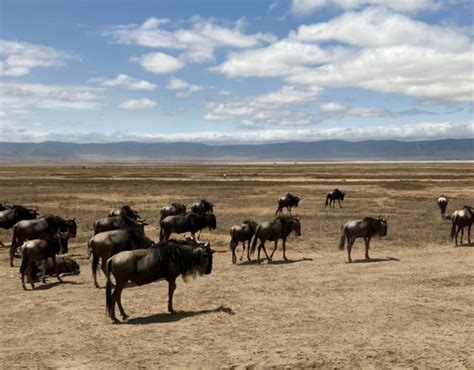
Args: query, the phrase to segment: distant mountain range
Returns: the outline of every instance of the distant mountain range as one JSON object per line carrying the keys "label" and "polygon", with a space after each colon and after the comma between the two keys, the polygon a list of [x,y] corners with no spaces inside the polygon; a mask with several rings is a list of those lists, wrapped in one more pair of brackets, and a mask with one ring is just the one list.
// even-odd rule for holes
{"label": "distant mountain range", "polygon": [[102,161],[112,162],[145,161],[279,161],[344,161],[411,160],[474,160],[474,138],[467,139],[451,139],[427,141],[413,141],[409,142],[386,140],[378,140],[351,142],[337,140],[302,142],[292,142],[261,144],[216,145],[187,142],[161,143],[126,142],[81,144],[64,142],[19,143],[0,142],[0,162],[69,161],[75,162]]}

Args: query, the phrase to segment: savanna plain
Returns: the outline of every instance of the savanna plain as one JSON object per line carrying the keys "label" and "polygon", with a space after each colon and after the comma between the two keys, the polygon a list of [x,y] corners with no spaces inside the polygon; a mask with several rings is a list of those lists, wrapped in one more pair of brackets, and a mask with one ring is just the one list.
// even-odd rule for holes
{"label": "savanna plain", "polygon": [[[17,258],[14,269],[8,266],[8,248],[0,248],[0,367],[69,368],[310,368],[474,368],[472,345],[474,341],[474,246],[466,243],[456,248],[449,237],[451,222],[441,217],[435,201],[440,194],[449,196],[448,214],[466,204],[474,205],[474,167],[472,163],[290,164],[238,164],[42,165],[0,165],[0,200],[39,207],[39,212],[77,217],[78,236],[70,242],[69,254],[80,263],[81,275],[64,277],[64,284],[52,277],[32,291],[21,289]],[[94,289],[86,244],[92,233],[92,221],[106,216],[111,208],[128,203],[147,218],[146,234],[156,241],[160,207],[177,201],[188,205],[202,198],[210,199],[215,205],[217,230],[203,230],[201,239],[209,240],[215,251],[213,273],[187,282],[178,279],[174,302],[177,315],[167,314],[167,282],[125,289],[122,302],[130,318],[121,325],[112,325],[105,315],[105,289]],[[261,222],[273,218],[277,199],[288,192],[302,196],[300,206],[292,212],[301,217],[302,237],[290,236],[287,249],[288,261],[284,261],[279,248],[272,262],[259,264],[244,259],[233,266],[229,249],[229,228],[249,217]],[[388,236],[371,240],[371,261],[364,260],[363,240],[357,240],[353,250],[353,264],[347,263],[347,253],[337,250],[340,228],[348,219],[380,215],[388,216]],[[336,187],[348,192],[342,208],[324,208],[325,194]],[[12,232],[1,230],[0,238],[9,246]],[[99,284],[105,285],[104,275],[99,275]]]}

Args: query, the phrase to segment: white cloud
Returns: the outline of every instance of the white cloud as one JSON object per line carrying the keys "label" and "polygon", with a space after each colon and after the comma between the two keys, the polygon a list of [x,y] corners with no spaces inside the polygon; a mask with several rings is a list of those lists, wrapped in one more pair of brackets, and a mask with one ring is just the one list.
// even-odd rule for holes
{"label": "white cloud", "polygon": [[144,90],[151,91],[156,89],[157,85],[145,80],[138,80],[128,75],[124,74],[119,74],[116,78],[112,79],[96,78],[89,80],[89,82],[96,83],[102,86],[107,87],[122,87],[126,88],[130,90]]}
{"label": "white cloud", "polygon": [[158,74],[163,74],[175,72],[176,70],[180,69],[185,65],[182,61],[172,56],[159,52],[154,52],[152,53],[145,54],[138,57],[132,57],[131,61],[139,64],[146,70],[153,73]]}
{"label": "white cloud", "polygon": [[176,97],[179,98],[187,98],[191,96],[194,92],[202,91],[202,87],[197,85],[191,84],[183,80],[173,77],[169,80],[169,81],[167,85],[167,89],[177,91],[176,93]]}
{"label": "white cloud", "polygon": [[34,84],[12,83],[0,83],[0,108],[7,110],[16,110],[28,107],[42,108],[47,109],[95,109],[101,106],[99,102],[100,97],[98,95],[101,91],[100,89],[74,85],[56,85]]}
{"label": "white cloud", "polygon": [[158,104],[154,101],[146,98],[141,98],[139,99],[133,99],[127,100],[121,103],[119,107],[122,109],[127,110],[138,110],[149,109],[157,107]]}
{"label": "white cloud", "polygon": [[108,29],[104,34],[109,37],[115,42],[123,44],[131,44],[154,48],[183,50],[180,59],[186,61],[197,63],[212,61],[214,57],[214,51],[222,47],[238,49],[255,47],[264,42],[274,41],[274,35],[264,33],[248,34],[244,33],[242,20],[235,22],[232,27],[227,27],[216,24],[216,20],[197,17],[192,17],[186,25],[180,28],[171,27],[169,20],[163,19],[150,18],[140,25],[132,24],[115,26]]}
{"label": "white cloud", "polygon": [[307,15],[312,13],[316,10],[326,6],[336,6],[343,9],[357,9],[366,6],[384,6],[400,12],[412,13],[423,9],[434,10],[439,8],[439,3],[432,0],[292,0],[291,5],[291,10],[294,14],[301,15]]}
{"label": "white cloud", "polygon": [[0,61],[0,75],[16,77],[29,74],[33,69],[38,68],[57,67],[64,66],[68,60],[78,58],[74,54],[49,47],[41,45],[24,42],[20,42],[5,40],[0,40],[0,56],[3,58]]}
{"label": "white cloud", "polygon": [[376,117],[393,116],[394,113],[385,109],[376,107],[348,107],[336,102],[327,102],[320,104],[320,112],[324,115],[328,117],[337,117],[339,118],[348,116],[357,117],[361,117],[365,118]]}

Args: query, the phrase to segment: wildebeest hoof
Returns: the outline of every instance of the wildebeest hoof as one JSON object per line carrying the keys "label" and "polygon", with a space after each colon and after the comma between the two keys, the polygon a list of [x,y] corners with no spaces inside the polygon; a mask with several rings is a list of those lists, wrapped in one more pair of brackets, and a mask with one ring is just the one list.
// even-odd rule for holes
{"label": "wildebeest hoof", "polygon": [[171,315],[175,315],[178,313],[174,310],[169,310],[169,312]]}
{"label": "wildebeest hoof", "polygon": [[114,318],[114,320],[113,318],[111,323],[114,324],[120,324],[120,321],[118,319]]}

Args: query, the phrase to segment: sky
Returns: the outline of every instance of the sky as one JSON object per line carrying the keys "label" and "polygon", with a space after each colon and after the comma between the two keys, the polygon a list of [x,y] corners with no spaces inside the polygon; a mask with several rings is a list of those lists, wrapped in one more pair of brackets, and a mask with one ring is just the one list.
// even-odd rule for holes
{"label": "sky", "polygon": [[473,37],[474,4],[469,0],[340,0],[234,1],[68,0],[0,0],[0,141],[18,142],[55,140],[72,142],[159,141],[190,141],[208,143],[250,143],[338,139],[355,141],[373,139],[420,140],[473,137],[474,61]]}

